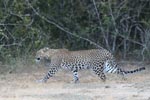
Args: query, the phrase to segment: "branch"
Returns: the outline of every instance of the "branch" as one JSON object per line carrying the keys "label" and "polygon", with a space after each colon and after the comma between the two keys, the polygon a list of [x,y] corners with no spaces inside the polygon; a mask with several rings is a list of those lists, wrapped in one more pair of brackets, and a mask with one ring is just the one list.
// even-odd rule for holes
{"label": "branch", "polygon": [[110,50],[110,48],[107,37],[105,35],[104,28],[103,30],[102,24],[100,18],[100,17],[96,4],[95,0],[91,0],[93,1],[93,3],[97,17],[98,17],[98,20],[102,33],[106,43],[107,48]]}
{"label": "branch", "polygon": [[24,25],[22,24],[17,24],[11,23],[3,24],[5,23],[0,23],[0,26],[15,26]]}
{"label": "branch", "polygon": [[131,42],[142,46],[143,47],[145,46],[141,43],[134,40],[132,40],[128,38],[127,38],[124,36],[120,34],[117,35],[119,36],[126,39],[127,40]]}
{"label": "branch", "polygon": [[55,26],[59,29],[77,38],[79,38],[89,42],[91,44],[95,45],[97,48],[102,49],[104,48],[98,45],[94,42],[86,38],[80,36],[76,34],[74,34],[71,32],[67,30],[61,26],[54,22],[48,19],[44,16],[43,16],[38,12],[36,10],[29,2],[28,0],[26,0],[26,1],[29,6],[34,12],[35,14],[45,21]]}
{"label": "branch", "polygon": [[15,46],[21,46],[21,44],[19,43],[13,43],[11,44],[4,44],[0,45],[0,46],[4,47]]}

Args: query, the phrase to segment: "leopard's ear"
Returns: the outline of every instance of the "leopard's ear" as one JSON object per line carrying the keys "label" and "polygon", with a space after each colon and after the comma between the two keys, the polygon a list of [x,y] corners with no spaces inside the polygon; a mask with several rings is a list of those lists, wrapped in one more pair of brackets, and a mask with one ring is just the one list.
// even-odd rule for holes
{"label": "leopard's ear", "polygon": [[48,47],[44,47],[43,50],[43,52],[46,52],[50,49]]}

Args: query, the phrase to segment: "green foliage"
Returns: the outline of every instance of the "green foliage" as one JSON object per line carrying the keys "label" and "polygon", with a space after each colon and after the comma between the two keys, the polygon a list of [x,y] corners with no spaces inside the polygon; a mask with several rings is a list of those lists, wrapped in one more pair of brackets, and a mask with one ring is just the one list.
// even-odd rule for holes
{"label": "green foliage", "polygon": [[[55,25],[43,19],[43,18],[47,18],[50,22],[51,21],[60,26],[64,29],[72,33],[88,39],[109,50],[114,53],[120,51],[126,56],[132,52],[136,51],[138,49],[139,53],[137,55],[145,56],[149,51],[150,47],[148,43],[143,41],[149,41],[149,39],[145,38],[146,34],[145,30],[149,29],[150,25],[150,0],[109,0],[105,1],[85,0],[30,0],[27,2],[29,0],[1,0],[0,3],[0,54],[1,60],[5,61],[9,59],[9,56],[15,57],[30,53],[35,51],[45,46],[48,46],[52,48],[67,48],[71,50],[83,49],[96,48],[95,46],[84,40],[73,36],[63,31]],[[145,44],[148,49],[144,49],[144,53],[142,53]],[[38,16],[37,11],[39,14]]]}

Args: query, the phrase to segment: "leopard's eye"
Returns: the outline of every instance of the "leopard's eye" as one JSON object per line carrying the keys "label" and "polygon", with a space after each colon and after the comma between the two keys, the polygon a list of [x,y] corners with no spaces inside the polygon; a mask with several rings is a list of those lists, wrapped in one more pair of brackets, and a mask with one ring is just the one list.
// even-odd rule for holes
{"label": "leopard's eye", "polygon": [[40,58],[37,58],[37,60],[40,60]]}

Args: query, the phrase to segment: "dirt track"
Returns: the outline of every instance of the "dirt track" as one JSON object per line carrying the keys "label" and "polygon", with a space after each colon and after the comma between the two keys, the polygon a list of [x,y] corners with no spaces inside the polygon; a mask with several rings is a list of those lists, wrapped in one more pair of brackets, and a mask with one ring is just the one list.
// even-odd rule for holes
{"label": "dirt track", "polygon": [[29,71],[29,72],[26,71],[22,73],[13,74],[15,73],[9,74],[1,74],[0,77],[0,100],[150,100],[150,73],[147,71],[150,71],[148,67],[147,70],[133,75],[129,75],[127,76],[127,80],[123,80],[115,75],[111,76],[113,75],[108,76],[108,80],[105,83],[100,80],[95,75],[88,71],[81,71],[79,77],[80,75],[80,83],[74,84],[75,83],[70,83],[72,79],[72,74],[69,72],[59,71],[56,75],[56,76],[52,78],[46,83],[36,83],[36,79],[42,78],[44,74],[43,73],[45,72],[38,69],[33,72]]}

